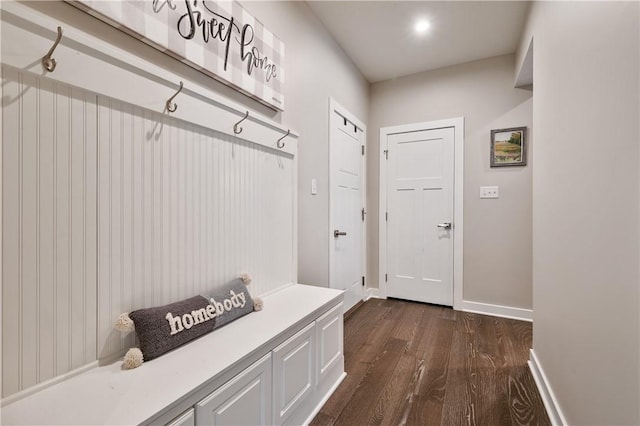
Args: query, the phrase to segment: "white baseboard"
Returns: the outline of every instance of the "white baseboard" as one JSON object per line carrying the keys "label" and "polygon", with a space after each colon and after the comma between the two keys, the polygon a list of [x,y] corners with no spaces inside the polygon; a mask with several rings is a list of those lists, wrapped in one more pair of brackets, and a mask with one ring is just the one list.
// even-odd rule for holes
{"label": "white baseboard", "polygon": [[533,377],[551,422],[555,426],[559,426],[568,424],[561,410],[557,400],[543,370],[542,366],[537,358],[533,349],[530,349],[530,359],[528,363]]}
{"label": "white baseboard", "polygon": [[518,308],[506,306],[475,302],[463,300],[461,306],[462,311],[506,318],[532,322],[533,318],[533,311],[529,309]]}
{"label": "white baseboard", "polygon": [[335,391],[345,378],[348,374],[344,371],[336,382],[330,389],[327,393],[320,401],[316,406],[309,416],[303,423],[303,425],[307,425],[311,423],[311,422],[320,411],[325,404]]}
{"label": "white baseboard", "polygon": [[367,288],[365,292],[364,299],[365,303],[368,300],[372,298],[385,298],[381,296],[381,293],[379,288]]}

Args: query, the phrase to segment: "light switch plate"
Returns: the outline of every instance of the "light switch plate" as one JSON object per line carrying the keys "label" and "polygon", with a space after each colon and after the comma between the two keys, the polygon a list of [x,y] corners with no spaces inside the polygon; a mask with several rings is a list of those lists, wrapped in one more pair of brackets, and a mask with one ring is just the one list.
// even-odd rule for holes
{"label": "light switch plate", "polygon": [[497,186],[484,186],[480,187],[480,198],[483,199],[487,199],[492,198],[496,199],[499,198],[499,187]]}
{"label": "light switch plate", "polygon": [[316,195],[317,193],[317,180],[316,178],[312,178],[311,181],[311,195]]}

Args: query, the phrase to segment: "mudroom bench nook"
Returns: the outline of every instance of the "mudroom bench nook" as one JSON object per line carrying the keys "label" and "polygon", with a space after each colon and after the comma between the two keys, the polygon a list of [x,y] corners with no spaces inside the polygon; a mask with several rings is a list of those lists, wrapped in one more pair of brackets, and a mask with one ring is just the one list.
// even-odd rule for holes
{"label": "mudroom bench nook", "polygon": [[[197,425],[204,424],[307,424],[344,377],[342,291],[297,284],[297,132],[265,115],[253,100],[223,96],[209,78],[78,8],[79,2],[30,2],[4,1],[0,3],[3,95],[2,206],[3,254],[2,392],[0,424],[111,424]],[[251,294],[263,299],[263,309],[246,315],[176,349],[130,370],[122,369],[122,355],[136,344],[134,333],[122,336],[113,323],[124,313],[171,304],[218,290],[243,270],[252,272]],[[57,64],[43,69],[43,55]]]}
{"label": "mudroom bench nook", "polygon": [[122,370],[120,361],[95,368],[3,407],[3,424],[155,424],[166,425],[242,424],[265,425],[305,424],[309,422],[344,378],[342,291],[296,284],[285,287],[264,297],[264,309],[245,316],[217,330],[132,370]]}

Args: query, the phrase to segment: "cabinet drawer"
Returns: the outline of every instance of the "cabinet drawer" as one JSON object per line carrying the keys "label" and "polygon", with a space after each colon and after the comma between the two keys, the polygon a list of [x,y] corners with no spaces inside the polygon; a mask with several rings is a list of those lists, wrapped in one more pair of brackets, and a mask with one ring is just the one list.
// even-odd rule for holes
{"label": "cabinet drawer", "polygon": [[343,304],[341,303],[329,311],[316,320],[317,346],[318,367],[317,374],[318,383],[322,383],[325,378],[332,370],[337,365],[343,363]]}
{"label": "cabinet drawer", "polygon": [[271,355],[267,354],[203,400],[196,404],[196,425],[268,425],[271,421],[271,409],[272,405],[271,394]]}
{"label": "cabinet drawer", "polygon": [[315,322],[306,327],[273,351],[274,413],[274,424],[278,425],[283,424],[286,420],[307,397],[315,390],[316,379],[315,366]]}

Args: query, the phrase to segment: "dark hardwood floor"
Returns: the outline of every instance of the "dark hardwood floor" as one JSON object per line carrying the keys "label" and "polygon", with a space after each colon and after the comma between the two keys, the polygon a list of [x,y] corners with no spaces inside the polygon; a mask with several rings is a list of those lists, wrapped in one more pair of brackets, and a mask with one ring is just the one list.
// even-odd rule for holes
{"label": "dark hardwood floor", "polygon": [[397,300],[370,299],[348,316],[344,329],[346,378],[312,422],[311,426],[339,425],[550,425],[549,421],[527,364],[532,337],[531,323],[460,312],[448,308]]}

